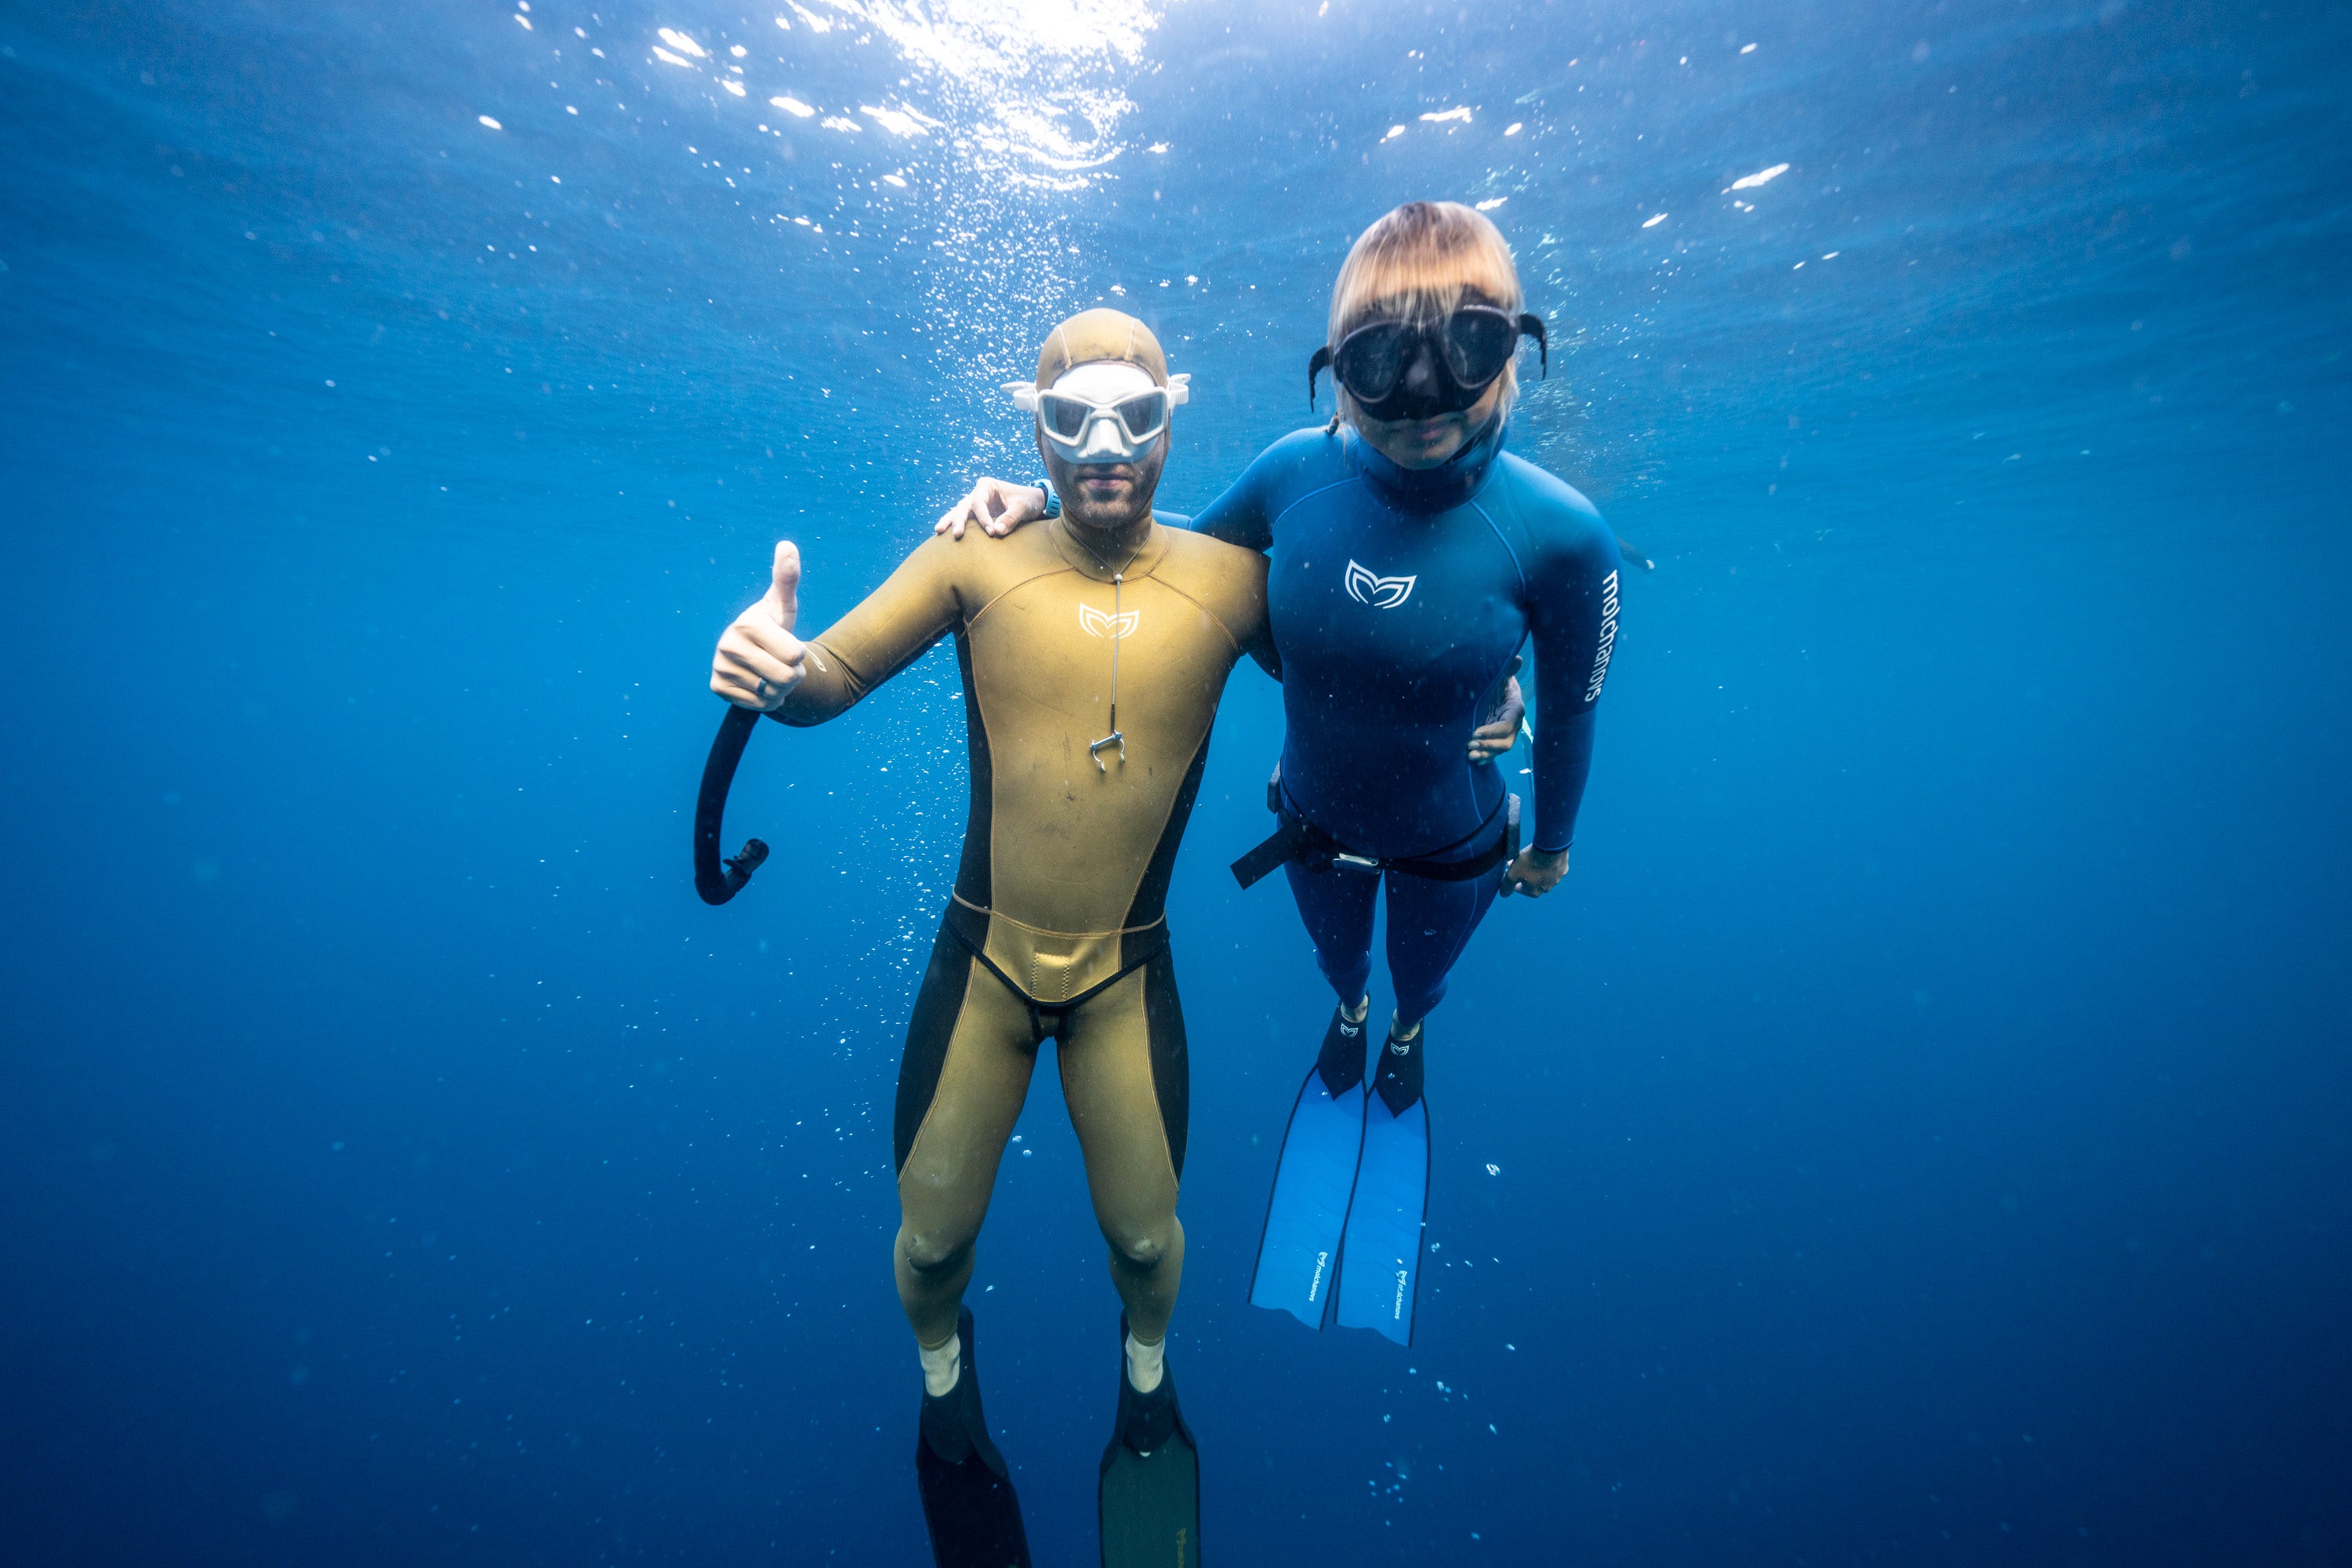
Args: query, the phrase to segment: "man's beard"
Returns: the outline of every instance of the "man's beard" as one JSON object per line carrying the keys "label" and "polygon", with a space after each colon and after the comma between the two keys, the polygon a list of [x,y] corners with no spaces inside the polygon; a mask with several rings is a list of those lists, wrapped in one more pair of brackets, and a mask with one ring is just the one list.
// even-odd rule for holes
{"label": "man's beard", "polygon": [[1116,531],[1148,519],[1164,458],[1158,454],[1146,463],[1121,466],[1132,469],[1131,487],[1121,500],[1098,500],[1083,487],[1088,466],[1073,464],[1063,467],[1062,473],[1070,482],[1061,492],[1065,513],[1075,524],[1104,531]]}
{"label": "man's beard", "polygon": [[1081,489],[1065,498],[1064,510],[1072,521],[1079,525],[1105,531],[1114,531],[1131,523],[1149,511],[1148,503],[1140,509],[1135,506],[1131,490],[1128,499],[1114,502],[1096,500]]}

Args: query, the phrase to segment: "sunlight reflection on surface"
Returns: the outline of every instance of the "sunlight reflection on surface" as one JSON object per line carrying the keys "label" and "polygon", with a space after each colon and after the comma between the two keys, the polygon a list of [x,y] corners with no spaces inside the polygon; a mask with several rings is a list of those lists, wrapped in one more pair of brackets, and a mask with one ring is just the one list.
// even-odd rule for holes
{"label": "sunlight reflection on surface", "polygon": [[[1143,51],[1164,10],[1143,0],[958,0],[938,6],[909,0],[793,0],[790,16],[775,15],[784,80],[762,82],[769,71],[738,46],[722,47],[730,17],[676,18],[646,41],[651,59],[706,75],[728,97],[772,106],[835,134],[845,157],[859,142],[894,160],[878,170],[844,166],[835,216],[856,229],[857,210],[868,207],[869,237],[928,251],[922,310],[934,324],[1006,349],[1034,340],[1040,316],[1092,293],[1069,268],[1074,247],[1055,234],[1069,214],[1058,198],[1094,188],[1129,150],[1119,129],[1135,109],[1126,87],[1148,64]],[[897,92],[830,101],[823,87],[866,74],[845,52],[882,46],[897,57]],[[910,208],[874,201],[904,191],[923,205]],[[814,229],[807,219],[777,213],[774,222]]]}

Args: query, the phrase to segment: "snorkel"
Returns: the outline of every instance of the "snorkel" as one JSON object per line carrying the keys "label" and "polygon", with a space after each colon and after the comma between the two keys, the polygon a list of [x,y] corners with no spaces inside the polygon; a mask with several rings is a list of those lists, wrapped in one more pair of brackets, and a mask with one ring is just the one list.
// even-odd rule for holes
{"label": "snorkel", "polygon": [[724,808],[732,780],[749,738],[761,714],[753,710],[730,706],[709,752],[698,796],[695,819],[694,873],[697,891],[706,903],[715,906],[725,904],[739,893],[770,853],[769,847],[758,837],[748,838],[737,856],[721,860],[719,850]]}

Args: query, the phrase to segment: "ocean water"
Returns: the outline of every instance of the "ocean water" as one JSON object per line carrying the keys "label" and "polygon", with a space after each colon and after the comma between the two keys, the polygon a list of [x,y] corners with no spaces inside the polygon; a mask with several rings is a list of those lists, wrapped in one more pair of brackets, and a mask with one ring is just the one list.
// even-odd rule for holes
{"label": "ocean water", "polygon": [[[1245,1289],[1280,1130],[1329,1005],[1279,887],[1237,892],[1223,863],[1260,836],[1278,694],[1246,667],[1231,686],[1171,908],[1194,1054],[1185,1280],[1171,1350],[1203,1453],[1204,1552],[1214,1563],[2326,1563],[2352,1559],[2347,834],[2352,19],[2341,5],[1974,0],[1851,5],[905,1],[129,5],[0,5],[0,1539],[14,1563],[919,1563],[911,1344],[892,1293],[889,1109],[901,1028],[960,842],[964,751],[950,655],[937,652],[835,725],[754,738],[728,822],[777,853],[732,906],[697,902],[687,856],[715,634],[761,589],[775,539],[802,542],[811,626],[870,589],[977,470],[1030,471],[1024,425],[997,394],[1054,318],[1099,300],[1141,313],[1195,378],[1161,497],[1193,509],[1307,411],[1300,374],[1349,237],[1402,199],[1477,201],[1509,236],[1555,346],[1513,432],[1657,563],[1631,584],[1571,876],[1555,898],[1497,907],[1431,1025],[1432,1251],[1412,1349],[1249,1308]],[[1065,1110],[1041,1074],[981,1246],[989,1402],[1044,1565],[1094,1562],[1094,1471],[1112,1412],[1115,1310]]]}

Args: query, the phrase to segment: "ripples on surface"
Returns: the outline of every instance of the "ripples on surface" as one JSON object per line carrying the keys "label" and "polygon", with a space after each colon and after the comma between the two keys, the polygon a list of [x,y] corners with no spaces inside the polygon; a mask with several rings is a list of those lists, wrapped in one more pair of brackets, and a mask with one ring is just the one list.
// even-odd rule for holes
{"label": "ripples on surface", "polygon": [[[26,219],[15,243],[27,349],[75,358],[74,342],[134,353],[152,379],[89,394],[110,405],[201,386],[232,441],[269,416],[280,380],[339,393],[318,408],[354,462],[401,428],[412,479],[481,483],[480,434],[519,423],[562,450],[695,451],[698,468],[823,463],[888,438],[894,487],[852,493],[921,511],[976,462],[1027,466],[1025,437],[995,394],[1052,315],[1101,299],[1155,319],[1200,380],[1180,499],[1194,504],[1269,434],[1310,416],[1295,391],[1337,258],[1361,223],[1407,195],[1459,195],[1496,214],[1563,345],[1550,382],[1531,384],[1518,438],[1672,550],[1800,531],[1812,510],[1863,533],[1891,502],[1947,508],[2109,488],[2193,437],[2260,447],[2339,409],[2320,325],[2274,307],[2294,296],[2336,323],[2342,307],[2313,293],[2316,246],[2342,226],[2330,190],[2343,112],[2279,29],[2235,40],[2189,13],[1981,8],[1951,17],[1786,12],[1760,37],[1704,6],[1648,13],[1639,27],[1506,10],[1417,29],[1372,6],[1240,19],[1214,6],[841,4],[740,19],[676,5],[559,15],[429,7],[364,24],[331,11],[274,32],[198,10],[24,39],[10,62]],[[71,272],[26,264],[96,225],[162,258],[171,288],[89,310]],[[1643,515],[1670,485],[1672,517]]]}

